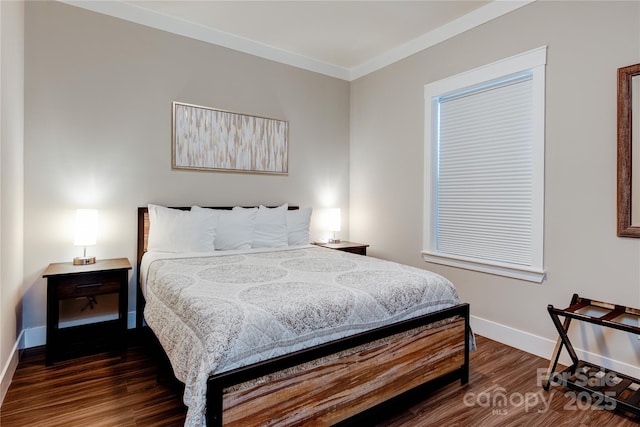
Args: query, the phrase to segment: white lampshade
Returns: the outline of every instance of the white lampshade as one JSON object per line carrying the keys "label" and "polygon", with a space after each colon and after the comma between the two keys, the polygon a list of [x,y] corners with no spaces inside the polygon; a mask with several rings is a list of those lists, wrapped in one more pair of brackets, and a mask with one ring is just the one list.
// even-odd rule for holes
{"label": "white lampshade", "polygon": [[93,209],[78,209],[76,212],[76,224],[74,246],[91,246],[96,244],[97,224],[97,210]]}
{"label": "white lampshade", "polygon": [[326,222],[325,224],[327,231],[331,231],[333,232],[340,231],[341,227],[341,215],[340,208],[331,208],[326,210]]}
{"label": "white lampshade", "polygon": [[340,208],[331,208],[325,210],[324,217],[324,229],[332,233],[333,237],[328,239],[328,243],[340,243],[340,240],[336,236],[336,232],[340,231],[341,227],[341,215]]}

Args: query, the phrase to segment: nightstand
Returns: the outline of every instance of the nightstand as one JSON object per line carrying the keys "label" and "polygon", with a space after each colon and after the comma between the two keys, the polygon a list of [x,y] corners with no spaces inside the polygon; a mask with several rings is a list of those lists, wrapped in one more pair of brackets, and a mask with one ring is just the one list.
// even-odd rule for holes
{"label": "nightstand", "polygon": [[[49,264],[42,276],[47,279],[47,313],[46,364],[50,365],[56,361],[77,355],[100,351],[115,347],[121,352],[125,350],[127,345],[128,271],[132,268],[128,258],[98,260],[90,265],[74,265],[70,262]],[[118,318],[114,320],[102,321],[79,326],[60,328],[59,323],[60,304],[62,300],[97,296],[108,294],[118,294]]]}
{"label": "nightstand", "polygon": [[316,242],[312,244],[327,248],[348,252],[365,256],[367,251],[368,244],[364,244],[346,241],[342,241],[339,243],[322,243]]}

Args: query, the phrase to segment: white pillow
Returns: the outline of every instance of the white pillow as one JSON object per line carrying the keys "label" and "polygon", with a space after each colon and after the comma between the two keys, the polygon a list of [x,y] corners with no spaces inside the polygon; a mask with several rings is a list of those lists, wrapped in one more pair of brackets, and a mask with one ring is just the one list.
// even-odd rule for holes
{"label": "white pillow", "polygon": [[309,236],[310,220],[312,212],[312,208],[306,208],[295,210],[291,210],[287,211],[287,220],[288,242],[289,246],[300,245],[304,245],[309,244]]}
{"label": "white pillow", "polygon": [[191,212],[213,212],[219,215],[215,237],[215,250],[251,249],[254,226],[258,209],[256,208],[238,210],[234,208],[234,210],[217,210],[192,206]]}
{"label": "white pillow", "polygon": [[260,205],[257,213],[255,226],[253,234],[252,247],[256,248],[271,247],[276,248],[288,246],[287,219],[288,204],[284,204],[275,208],[270,208]]}
{"label": "white pillow", "polygon": [[147,247],[147,251],[178,252],[209,252],[214,250],[214,244],[217,222],[216,218],[206,213],[200,213],[168,208],[161,206],[148,204],[149,220],[149,231]]}

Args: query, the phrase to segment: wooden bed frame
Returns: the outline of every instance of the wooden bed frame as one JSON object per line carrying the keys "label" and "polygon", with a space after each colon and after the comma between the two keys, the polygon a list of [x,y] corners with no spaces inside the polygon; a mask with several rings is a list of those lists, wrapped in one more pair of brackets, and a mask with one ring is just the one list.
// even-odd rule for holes
{"label": "wooden bed frame", "polygon": [[[460,304],[453,307],[387,326],[212,376],[207,381],[207,426],[284,425],[310,423],[323,426],[349,422],[370,415],[383,406],[397,402],[405,397],[429,392],[457,380],[464,384],[468,383],[470,333],[468,304]],[[138,209],[138,278],[141,259],[146,249],[149,224],[147,207]],[[144,298],[138,284],[137,323],[141,328]],[[229,207],[215,207],[215,209],[232,209]]]}

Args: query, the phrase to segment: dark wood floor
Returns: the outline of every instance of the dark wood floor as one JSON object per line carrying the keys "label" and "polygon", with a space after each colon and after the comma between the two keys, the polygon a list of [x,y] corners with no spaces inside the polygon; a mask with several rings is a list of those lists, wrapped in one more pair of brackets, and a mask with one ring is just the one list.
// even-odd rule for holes
{"label": "dark wood floor", "polygon": [[[156,382],[156,362],[145,346],[132,346],[123,357],[115,357],[104,354],[89,356],[58,363],[50,367],[45,366],[43,349],[28,350],[22,358],[0,411],[0,427],[45,426],[127,426],[179,426],[183,424],[185,409],[181,403],[180,393],[170,381]],[[565,395],[567,390],[556,387],[549,392],[542,391],[537,379],[538,368],[547,368],[548,361],[481,337],[477,337],[478,350],[471,354],[470,383],[462,387],[458,381],[434,393],[419,397],[417,401],[405,408],[387,412],[380,419],[379,426],[407,427],[426,426],[559,426],[638,426],[640,419],[594,408]],[[500,406],[500,396],[506,396],[506,404]]]}

